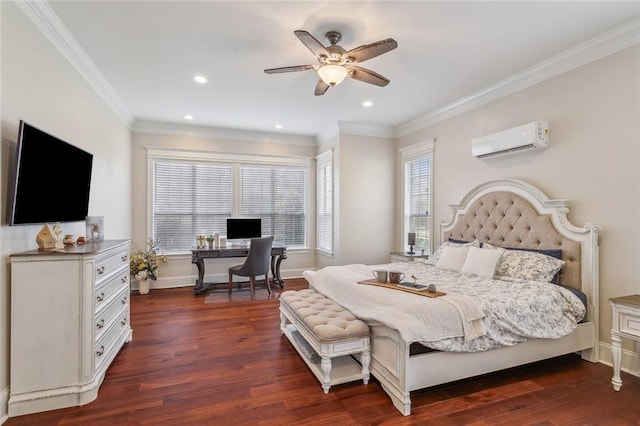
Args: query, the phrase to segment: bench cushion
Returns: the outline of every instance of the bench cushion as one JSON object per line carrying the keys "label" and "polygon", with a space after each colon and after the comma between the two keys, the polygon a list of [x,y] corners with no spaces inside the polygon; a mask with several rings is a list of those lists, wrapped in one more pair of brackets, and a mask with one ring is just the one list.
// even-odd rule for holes
{"label": "bench cushion", "polygon": [[308,289],[295,291],[291,290],[283,292],[280,297],[280,302],[286,305],[306,326],[315,336],[319,342],[325,343],[334,341],[369,336],[369,327],[361,320],[357,318],[350,312],[314,290]]}

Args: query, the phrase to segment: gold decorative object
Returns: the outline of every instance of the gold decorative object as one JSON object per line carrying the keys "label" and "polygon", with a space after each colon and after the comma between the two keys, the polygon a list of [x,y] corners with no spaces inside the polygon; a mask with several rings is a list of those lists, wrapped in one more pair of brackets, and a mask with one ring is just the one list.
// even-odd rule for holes
{"label": "gold decorative object", "polygon": [[57,249],[56,245],[57,241],[56,237],[54,233],[47,223],[45,224],[38,233],[36,237],[36,241],[39,250],[46,250],[48,251]]}

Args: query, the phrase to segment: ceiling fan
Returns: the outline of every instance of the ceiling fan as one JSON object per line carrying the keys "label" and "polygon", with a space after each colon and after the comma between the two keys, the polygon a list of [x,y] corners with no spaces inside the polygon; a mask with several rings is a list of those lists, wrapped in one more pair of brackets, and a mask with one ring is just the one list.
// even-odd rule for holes
{"label": "ceiling fan", "polygon": [[293,66],[265,69],[264,73],[271,74],[312,70],[316,70],[320,78],[316,85],[315,96],[323,95],[329,88],[342,82],[347,76],[363,82],[383,87],[388,84],[390,80],[371,70],[355,65],[395,49],[398,45],[394,39],[390,38],[373,43],[359,46],[348,51],[337,44],[343,38],[339,31],[328,31],[325,36],[331,44],[326,47],[308,32],[303,30],[297,30],[293,32],[305,46],[316,56],[318,64]]}

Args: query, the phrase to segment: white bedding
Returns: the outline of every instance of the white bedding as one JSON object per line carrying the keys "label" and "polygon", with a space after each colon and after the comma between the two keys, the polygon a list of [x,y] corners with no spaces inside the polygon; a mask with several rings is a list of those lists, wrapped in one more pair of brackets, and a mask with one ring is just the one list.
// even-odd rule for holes
{"label": "white bedding", "polygon": [[[342,306],[364,321],[375,321],[397,330],[406,343],[419,342],[431,348],[444,351],[469,352],[481,351],[503,346],[511,346],[528,339],[541,338],[559,338],[572,332],[585,315],[585,308],[581,301],[568,290],[554,284],[532,281],[511,281],[487,279],[438,269],[432,266],[417,262],[402,262],[386,265],[354,265],[327,267],[317,271],[305,271],[304,275],[314,289]],[[438,290],[448,294],[435,299],[387,288],[358,284],[360,280],[373,279],[372,270],[381,268],[401,271],[406,274],[405,282],[414,274],[418,279],[418,284],[436,284]]]}

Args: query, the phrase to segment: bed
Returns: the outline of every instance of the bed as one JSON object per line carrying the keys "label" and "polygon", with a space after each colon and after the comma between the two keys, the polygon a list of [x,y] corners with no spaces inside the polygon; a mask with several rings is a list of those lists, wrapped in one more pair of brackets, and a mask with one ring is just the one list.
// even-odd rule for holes
{"label": "bed", "polygon": [[[403,271],[409,277],[427,266],[414,264],[364,265],[349,265],[324,268],[318,271],[305,271],[304,275],[311,287],[351,311],[369,325],[371,333],[371,372],[391,399],[395,407],[405,416],[411,413],[411,391],[571,353],[580,353],[584,360],[598,362],[598,227],[588,224],[579,228],[568,220],[568,201],[550,199],[534,186],[520,180],[500,179],[481,184],[465,195],[459,205],[452,205],[453,218],[440,226],[441,242],[453,241],[453,246],[487,244],[484,248],[552,250],[563,262],[561,273],[554,277],[555,284],[532,282],[527,286],[539,286],[578,311],[575,294],[581,295],[583,311],[567,322],[565,313],[558,314],[560,334],[541,337],[520,338],[504,345],[488,344],[478,345],[493,326],[486,319],[492,315],[473,316],[479,307],[485,309],[488,302],[471,295],[454,296],[458,290],[454,282],[443,280],[449,272],[438,272],[438,279],[443,279],[441,288],[449,294],[440,298],[431,298],[358,283],[376,268],[383,267]],[[445,309],[438,316],[450,339],[455,345],[429,347],[430,330],[423,330],[428,321],[418,327],[411,323],[402,322],[402,316],[422,317],[409,307],[410,298],[429,301],[428,310]],[[445,328],[453,323],[447,315],[454,316],[457,310],[460,325]],[[492,279],[476,278],[476,286],[489,285]],[[386,306],[375,307],[376,298],[380,298]],[[406,308],[394,310],[393,304]],[[390,298],[400,297],[397,303]]]}

